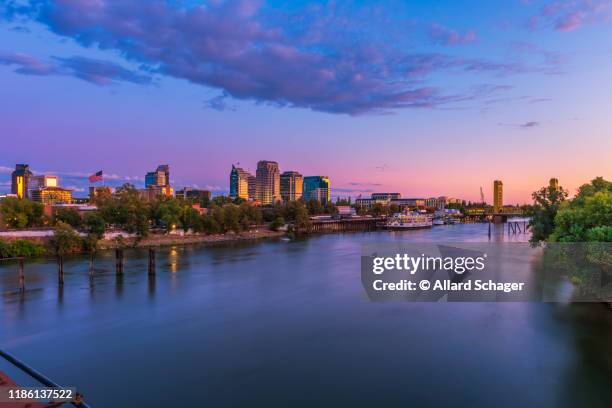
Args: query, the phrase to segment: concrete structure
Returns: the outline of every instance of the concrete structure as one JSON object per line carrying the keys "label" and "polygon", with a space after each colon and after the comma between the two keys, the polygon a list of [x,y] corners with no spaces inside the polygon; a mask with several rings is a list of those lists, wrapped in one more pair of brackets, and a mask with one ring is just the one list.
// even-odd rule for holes
{"label": "concrete structure", "polygon": [[261,202],[262,205],[269,205],[273,204],[281,199],[280,192],[280,174],[278,164],[277,162],[264,160],[258,162],[256,173],[256,199]]}
{"label": "concrete structure", "polygon": [[493,212],[498,214],[501,210],[503,206],[503,184],[501,180],[496,180],[494,181],[493,190],[493,197],[494,201],[493,206]]}
{"label": "concrete structure", "polygon": [[331,190],[330,181],[329,177],[325,176],[308,176],[304,177],[303,188],[303,198],[307,201],[314,199],[323,203],[328,203],[331,199]]}
{"label": "concrete structure", "polygon": [[286,171],[281,174],[280,179],[280,186],[281,196],[284,201],[293,201],[298,200],[302,197],[303,191],[303,176],[299,172],[293,171]]}

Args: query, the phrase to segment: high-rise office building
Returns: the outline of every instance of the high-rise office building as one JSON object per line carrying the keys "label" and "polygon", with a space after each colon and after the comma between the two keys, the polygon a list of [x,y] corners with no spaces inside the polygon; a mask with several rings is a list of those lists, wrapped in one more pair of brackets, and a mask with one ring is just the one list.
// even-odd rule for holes
{"label": "high-rise office building", "polygon": [[325,203],[331,201],[331,189],[329,177],[325,176],[308,176],[304,177],[303,188],[303,196],[306,201],[313,199],[320,201],[321,203]]}
{"label": "high-rise office building", "polygon": [[286,171],[281,174],[280,179],[280,191],[283,201],[293,201],[298,200],[302,197],[303,189],[303,176],[299,172],[293,171]]}
{"label": "high-rise office building", "polygon": [[29,169],[29,165],[25,164],[16,164],[15,169],[12,173],[11,193],[17,195],[20,199],[28,197],[28,189],[30,178],[32,177],[32,173]]}
{"label": "high-rise office building", "polygon": [[256,177],[250,174],[248,176],[248,199],[251,200],[256,200],[256,185],[257,185],[256,181]]}
{"label": "high-rise office building", "polygon": [[277,162],[264,160],[258,162],[256,173],[256,199],[261,202],[262,205],[269,205],[274,203],[280,199],[280,174],[278,164]]}
{"label": "high-rise office building", "polygon": [[145,190],[143,194],[147,199],[161,195],[170,197],[174,195],[174,189],[170,185],[170,174],[169,165],[159,165],[155,171],[147,173],[145,177]]}
{"label": "high-rise office building", "polygon": [[232,165],[232,169],[230,173],[230,197],[235,198],[241,198],[246,200],[254,198],[249,192],[249,183],[251,178],[254,179],[252,175],[243,169]]}
{"label": "high-rise office building", "polygon": [[170,185],[169,165],[159,165],[156,170],[152,172],[148,172],[145,177],[145,187],[147,188],[151,186],[159,186],[161,187]]}
{"label": "high-rise office building", "polygon": [[493,205],[493,209],[494,213],[499,213],[501,210],[503,206],[503,184],[501,180],[495,180],[494,182],[493,193],[494,201]]}

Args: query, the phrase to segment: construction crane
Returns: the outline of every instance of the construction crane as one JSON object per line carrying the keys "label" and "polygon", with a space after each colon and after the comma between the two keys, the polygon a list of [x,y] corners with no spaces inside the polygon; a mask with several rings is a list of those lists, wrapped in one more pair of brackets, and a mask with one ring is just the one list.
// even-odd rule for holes
{"label": "construction crane", "polygon": [[481,203],[484,204],[485,204],[485,200],[482,186],[480,187],[480,191]]}

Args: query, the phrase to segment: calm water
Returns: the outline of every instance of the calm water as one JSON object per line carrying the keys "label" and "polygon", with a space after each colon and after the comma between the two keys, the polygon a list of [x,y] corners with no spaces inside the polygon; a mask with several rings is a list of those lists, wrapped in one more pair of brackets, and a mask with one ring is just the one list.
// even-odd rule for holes
{"label": "calm water", "polygon": [[[360,233],[316,236],[299,242],[264,242],[228,247],[196,247],[168,249],[158,253],[158,274],[153,281],[146,276],[146,252],[128,251],[123,281],[116,281],[112,254],[99,255],[93,282],[88,279],[86,258],[73,258],[66,263],[66,282],[62,291],[58,289],[54,262],[27,263],[27,291],[23,297],[17,291],[17,267],[6,262],[0,265],[0,345],[63,384],[77,386],[94,407],[265,406],[577,406],[612,406],[612,313],[599,304],[569,306],[535,303],[370,303],[365,299],[360,280],[360,257],[362,244],[397,240],[438,242],[487,240],[486,224],[442,226],[426,231]],[[492,238],[503,239],[497,230]]]}

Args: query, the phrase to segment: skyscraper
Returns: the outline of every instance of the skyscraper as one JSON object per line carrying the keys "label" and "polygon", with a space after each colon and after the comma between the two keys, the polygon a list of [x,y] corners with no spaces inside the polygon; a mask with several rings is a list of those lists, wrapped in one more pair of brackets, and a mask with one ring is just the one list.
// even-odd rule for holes
{"label": "skyscraper", "polygon": [[248,178],[248,199],[251,200],[256,200],[256,177],[249,173]]}
{"label": "skyscraper", "polygon": [[230,197],[235,198],[241,198],[246,200],[252,199],[252,195],[249,192],[249,180],[254,177],[242,168],[236,167],[232,164],[232,169],[230,173]]}
{"label": "skyscraper", "polygon": [[145,178],[145,190],[142,194],[146,197],[155,197],[161,195],[170,197],[174,195],[174,191],[170,184],[170,174],[169,165],[159,165],[155,171],[146,173]]}
{"label": "skyscraper", "polygon": [[17,195],[20,199],[28,197],[28,187],[31,176],[32,178],[32,173],[29,169],[29,165],[25,164],[16,164],[15,169],[12,173],[11,193]]}
{"label": "skyscraper", "polygon": [[503,206],[503,184],[501,180],[495,180],[494,182],[493,195],[494,199],[493,208],[494,213],[499,213],[501,210]]}
{"label": "skyscraper", "polygon": [[331,189],[329,177],[325,176],[308,176],[304,177],[303,188],[303,196],[306,201],[313,199],[317,200],[323,203],[329,202],[331,199]]}
{"label": "skyscraper", "polygon": [[303,176],[299,172],[293,171],[286,171],[281,174],[280,179],[280,190],[281,196],[284,201],[294,201],[299,199],[302,197],[303,187]]}
{"label": "skyscraper", "polygon": [[264,205],[268,205],[272,204],[280,199],[280,175],[278,163],[273,161],[264,161],[258,161],[256,173],[256,199]]}
{"label": "skyscraper", "polygon": [[170,185],[169,165],[159,165],[156,170],[152,172],[148,172],[145,177],[145,187],[147,188],[151,186],[158,186],[162,187]]}

